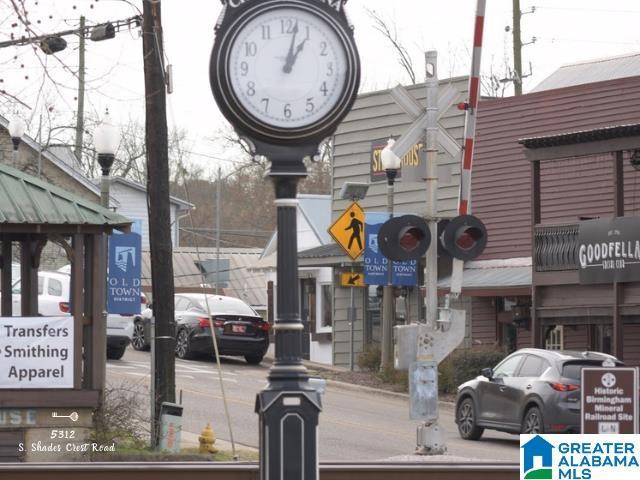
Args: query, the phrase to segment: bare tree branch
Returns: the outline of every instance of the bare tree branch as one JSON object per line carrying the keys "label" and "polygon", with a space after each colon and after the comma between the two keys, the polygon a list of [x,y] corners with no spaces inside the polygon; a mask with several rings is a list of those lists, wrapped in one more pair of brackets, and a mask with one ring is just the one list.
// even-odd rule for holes
{"label": "bare tree branch", "polygon": [[397,29],[395,24],[390,25],[374,10],[365,7],[365,9],[370,18],[374,21],[374,28],[386,38],[390,42],[398,57],[398,61],[401,66],[409,76],[412,84],[417,84],[417,77],[411,57],[407,50],[398,38]]}

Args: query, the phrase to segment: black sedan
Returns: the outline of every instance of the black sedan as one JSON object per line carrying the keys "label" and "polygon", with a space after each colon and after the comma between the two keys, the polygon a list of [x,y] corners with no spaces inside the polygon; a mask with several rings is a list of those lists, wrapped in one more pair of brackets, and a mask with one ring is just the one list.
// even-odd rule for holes
{"label": "black sedan", "polygon": [[[220,295],[183,293],[175,295],[176,342],[175,353],[180,358],[190,358],[197,354],[215,354],[212,338],[212,327],[215,333],[219,355],[243,356],[249,364],[260,364],[268,348],[270,324],[266,322],[248,305],[239,299]],[[135,323],[132,344],[136,350],[144,350],[149,348],[151,309],[143,312],[142,319]],[[209,310],[211,316],[206,315]]]}
{"label": "black sedan", "polygon": [[529,348],[519,350],[508,356],[494,368],[484,368],[480,376],[459,386],[456,403],[456,421],[459,433],[463,439],[478,440],[486,428],[512,433],[580,433],[580,384],[582,367],[602,366],[604,360],[609,360],[620,366],[621,364],[616,358],[606,354],[593,352],[557,351]]}

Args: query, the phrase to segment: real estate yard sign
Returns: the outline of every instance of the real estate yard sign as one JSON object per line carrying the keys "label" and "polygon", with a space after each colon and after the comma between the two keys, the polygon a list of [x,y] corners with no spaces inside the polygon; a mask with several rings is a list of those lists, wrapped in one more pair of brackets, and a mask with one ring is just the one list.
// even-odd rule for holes
{"label": "real estate yard sign", "polygon": [[0,389],[61,388],[74,388],[74,319],[71,315],[62,317],[0,317]]}

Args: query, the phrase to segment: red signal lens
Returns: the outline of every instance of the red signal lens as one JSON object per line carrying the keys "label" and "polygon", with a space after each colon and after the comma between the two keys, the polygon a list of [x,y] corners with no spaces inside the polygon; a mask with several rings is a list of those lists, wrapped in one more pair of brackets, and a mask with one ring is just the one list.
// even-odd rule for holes
{"label": "red signal lens", "polygon": [[415,228],[409,228],[401,232],[399,242],[399,246],[404,250],[408,252],[415,250],[418,246],[420,242],[424,237],[423,233],[420,229],[413,227]]}
{"label": "red signal lens", "polygon": [[462,250],[468,251],[473,248],[481,237],[483,233],[478,229],[474,227],[470,227],[465,229],[459,234],[455,240],[456,245]]}
{"label": "red signal lens", "polygon": [[59,308],[62,313],[69,313],[70,311],[70,307],[68,302],[59,302]]}

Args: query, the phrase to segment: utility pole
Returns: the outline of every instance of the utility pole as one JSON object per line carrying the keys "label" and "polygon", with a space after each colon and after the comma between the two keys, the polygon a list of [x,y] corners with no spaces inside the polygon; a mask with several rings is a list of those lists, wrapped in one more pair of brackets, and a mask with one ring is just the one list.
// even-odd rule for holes
{"label": "utility pole", "polygon": [[74,153],[78,162],[81,162],[83,141],[84,121],[84,107],[85,85],[85,16],[80,16],[79,36],[79,56],[78,85],[76,124],[75,149]]}
{"label": "utility pole", "polygon": [[220,279],[220,241],[221,201],[221,193],[222,171],[219,165],[216,186],[216,274],[215,293],[218,294],[218,291]]}
{"label": "utility pole", "polygon": [[[166,116],[166,99],[163,60],[163,41],[161,21],[161,2],[144,1],[143,6],[143,48],[145,87],[146,119],[147,179],[152,288],[155,322],[155,376],[152,380],[155,387],[155,410],[156,426],[159,422],[160,408],[163,402],[175,402],[175,355],[174,281],[172,261],[172,248],[169,193],[168,139]],[[152,441],[156,446],[158,441],[157,436]]]}
{"label": "utility pole", "polygon": [[514,68],[514,76],[513,80],[514,86],[514,94],[517,96],[522,95],[522,48],[521,31],[520,27],[521,19],[520,0],[513,0],[513,46]]}
{"label": "utility pole", "polygon": [[437,64],[437,51],[427,51],[425,55],[426,69],[426,110],[427,116],[425,144],[426,148],[426,185],[427,207],[426,215],[433,245],[426,252],[425,280],[426,294],[425,300],[426,304],[426,315],[427,325],[435,328],[438,316],[437,277],[438,262],[437,257],[437,217],[438,213],[437,206],[438,175],[437,171],[438,153],[438,87]]}

